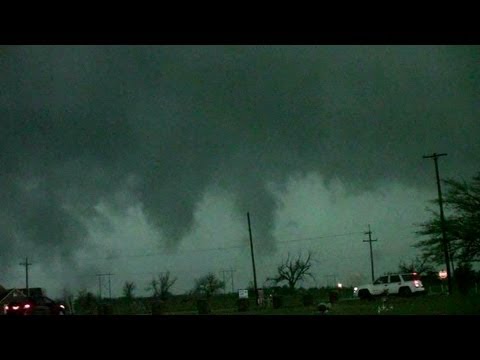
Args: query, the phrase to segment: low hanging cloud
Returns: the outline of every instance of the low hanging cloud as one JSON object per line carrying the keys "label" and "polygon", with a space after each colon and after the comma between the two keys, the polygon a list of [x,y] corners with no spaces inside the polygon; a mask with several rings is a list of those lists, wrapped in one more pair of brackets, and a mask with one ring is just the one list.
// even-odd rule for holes
{"label": "low hanging cloud", "polygon": [[102,218],[96,207],[102,201],[121,210],[139,202],[148,221],[158,230],[161,240],[174,249],[192,229],[196,208],[208,189],[217,188],[232,194],[239,214],[255,213],[255,229],[260,247],[274,248],[274,215],[280,201],[269,189],[269,183],[282,188],[291,177],[316,172],[328,183],[339,178],[350,193],[360,193],[393,182],[420,189],[433,186],[433,167],[420,157],[431,152],[448,152],[448,161],[442,161],[442,174],[468,177],[478,171],[480,163],[480,124],[478,120],[480,84],[480,47],[414,46],[35,46],[4,47],[0,55],[0,205],[1,268],[5,269],[29,252],[42,253],[42,259],[59,258],[67,260],[86,245],[87,229],[83,220]]}

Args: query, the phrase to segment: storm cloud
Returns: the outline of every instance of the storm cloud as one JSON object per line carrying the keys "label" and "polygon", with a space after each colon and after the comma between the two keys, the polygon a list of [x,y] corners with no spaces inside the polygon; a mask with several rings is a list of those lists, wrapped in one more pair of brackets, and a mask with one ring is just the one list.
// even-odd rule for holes
{"label": "storm cloud", "polygon": [[348,193],[357,195],[394,183],[417,189],[432,188],[433,167],[420,157],[433,152],[448,152],[448,161],[442,162],[442,171],[468,178],[480,169],[480,120],[480,48],[474,46],[80,46],[24,46],[2,48],[0,55],[0,244],[1,269],[7,269],[26,253],[34,251],[42,261],[73,261],[73,255],[88,244],[86,222],[100,220],[103,215],[96,210],[99,203],[106,203],[121,212],[138,202],[148,222],[158,231],[158,241],[174,250],[193,228],[195,212],[207,192],[212,189],[229,193],[240,216],[245,217],[247,210],[255,215],[255,233],[258,246],[265,251],[275,250],[274,224],[275,214],[281,204],[272,187],[282,192],[290,179],[317,172],[328,186],[333,181],[340,180]]}

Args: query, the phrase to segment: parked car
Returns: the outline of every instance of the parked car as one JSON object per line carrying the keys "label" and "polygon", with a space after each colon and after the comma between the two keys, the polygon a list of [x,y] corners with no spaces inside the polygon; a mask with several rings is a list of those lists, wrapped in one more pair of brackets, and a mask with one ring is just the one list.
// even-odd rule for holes
{"label": "parked car", "polygon": [[407,273],[405,274],[391,274],[380,277],[373,282],[373,284],[366,284],[354,287],[354,296],[357,296],[361,299],[371,298],[373,296],[386,295],[395,295],[408,296],[414,294],[424,293],[425,289],[417,273]]}
{"label": "parked car", "polygon": [[55,301],[45,296],[37,296],[35,297],[29,297],[22,299],[13,301],[4,306],[4,313],[7,315],[66,315],[66,308],[64,304]]}

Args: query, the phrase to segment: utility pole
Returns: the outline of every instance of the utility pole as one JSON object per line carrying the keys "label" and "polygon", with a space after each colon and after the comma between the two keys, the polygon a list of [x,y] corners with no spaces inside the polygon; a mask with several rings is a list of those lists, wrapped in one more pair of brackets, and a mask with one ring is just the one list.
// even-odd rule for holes
{"label": "utility pole", "polygon": [[377,239],[372,239],[371,237],[372,233],[370,227],[370,223],[368,226],[368,231],[363,234],[369,234],[369,239],[367,240],[363,240],[363,242],[369,242],[370,250],[371,271],[372,283],[373,283],[375,279],[374,272],[373,252],[372,247],[372,242],[377,241]]}
{"label": "utility pole", "polygon": [[223,278],[224,290],[224,294],[226,294],[226,290],[225,283],[226,285],[225,278],[225,272],[227,271],[223,270],[220,272],[222,272]]}
{"label": "utility pole", "polygon": [[257,282],[255,264],[254,255],[252,237],[251,226],[249,212],[247,212],[248,225],[249,229],[249,233],[251,252],[252,262],[254,281],[254,289],[255,293],[256,303],[258,306],[258,293]]}
{"label": "utility pole", "polygon": [[232,269],[228,269],[230,270],[223,270],[221,271],[223,276],[223,281],[225,285],[224,289],[224,293],[226,293],[226,282],[228,278],[228,277],[225,276],[226,273],[229,273],[229,275],[231,282],[232,293],[234,293],[233,271],[234,272],[236,271]]}
{"label": "utility pole", "polygon": [[20,263],[20,265],[25,266],[26,276],[26,288],[27,296],[30,296],[29,285],[29,274],[28,269],[29,265],[31,265],[33,264],[28,262],[28,257],[26,257],[24,263]]}
{"label": "utility pole", "polygon": [[103,278],[104,276],[108,276],[108,291],[110,301],[111,299],[111,275],[114,275],[110,273],[106,273],[104,274],[96,274],[97,278],[98,276],[99,284],[99,293],[100,301],[102,298],[102,288],[106,286],[104,286]]}
{"label": "utility pole", "polygon": [[235,270],[231,268],[230,270],[231,274],[231,281],[232,293],[234,293],[235,292],[234,287],[234,279],[233,274],[235,271]]}
{"label": "utility pole", "polygon": [[111,290],[111,275],[113,275],[109,273],[108,275],[107,273],[108,277],[108,283],[109,293],[109,297],[110,301],[112,299]]}
{"label": "utility pole", "polygon": [[99,298],[101,301],[102,297],[102,274],[96,274],[97,278],[98,276],[99,294]]}
{"label": "utility pole", "polygon": [[449,248],[449,244],[446,236],[445,221],[443,207],[443,203],[442,196],[440,179],[438,167],[438,157],[448,155],[445,153],[438,154],[434,153],[432,155],[424,156],[422,158],[433,158],[435,166],[436,179],[440,211],[440,222],[442,234],[443,246],[447,274],[448,286],[448,290],[449,294],[452,294],[452,287],[450,263]]}

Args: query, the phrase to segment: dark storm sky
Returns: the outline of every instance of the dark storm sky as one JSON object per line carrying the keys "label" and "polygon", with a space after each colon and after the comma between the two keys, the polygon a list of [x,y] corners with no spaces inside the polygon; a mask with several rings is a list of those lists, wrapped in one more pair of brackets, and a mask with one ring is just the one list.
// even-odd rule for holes
{"label": "dark storm sky", "polygon": [[[278,245],[282,237],[293,239],[307,234],[322,235],[365,230],[365,225],[397,221],[384,236],[396,226],[414,233],[411,219],[399,222],[398,211],[424,216],[426,201],[435,195],[433,165],[420,157],[433,152],[448,152],[441,162],[442,177],[469,177],[480,170],[480,101],[480,48],[476,46],[22,46],[8,46],[0,52],[0,262],[1,282],[16,286],[22,270],[18,260],[31,255],[39,271],[87,278],[107,265],[92,260],[88,265],[79,254],[91,259],[107,256],[105,248],[123,255],[151,247],[170,254],[164,265],[174,272],[177,264],[217,261],[228,253],[193,252],[174,262],[188,243],[191,249],[225,246],[248,245],[245,212],[252,212],[256,246],[261,257],[283,256],[286,250]],[[383,200],[393,208],[369,212]],[[182,267],[186,279],[201,276]],[[331,261],[327,249],[333,244],[325,244],[323,262]],[[206,236],[201,227],[215,229],[215,234]],[[211,268],[212,272],[229,265],[227,261]],[[308,241],[295,250],[308,250]],[[249,268],[242,270],[248,279]],[[410,203],[405,194],[413,195]]]}

